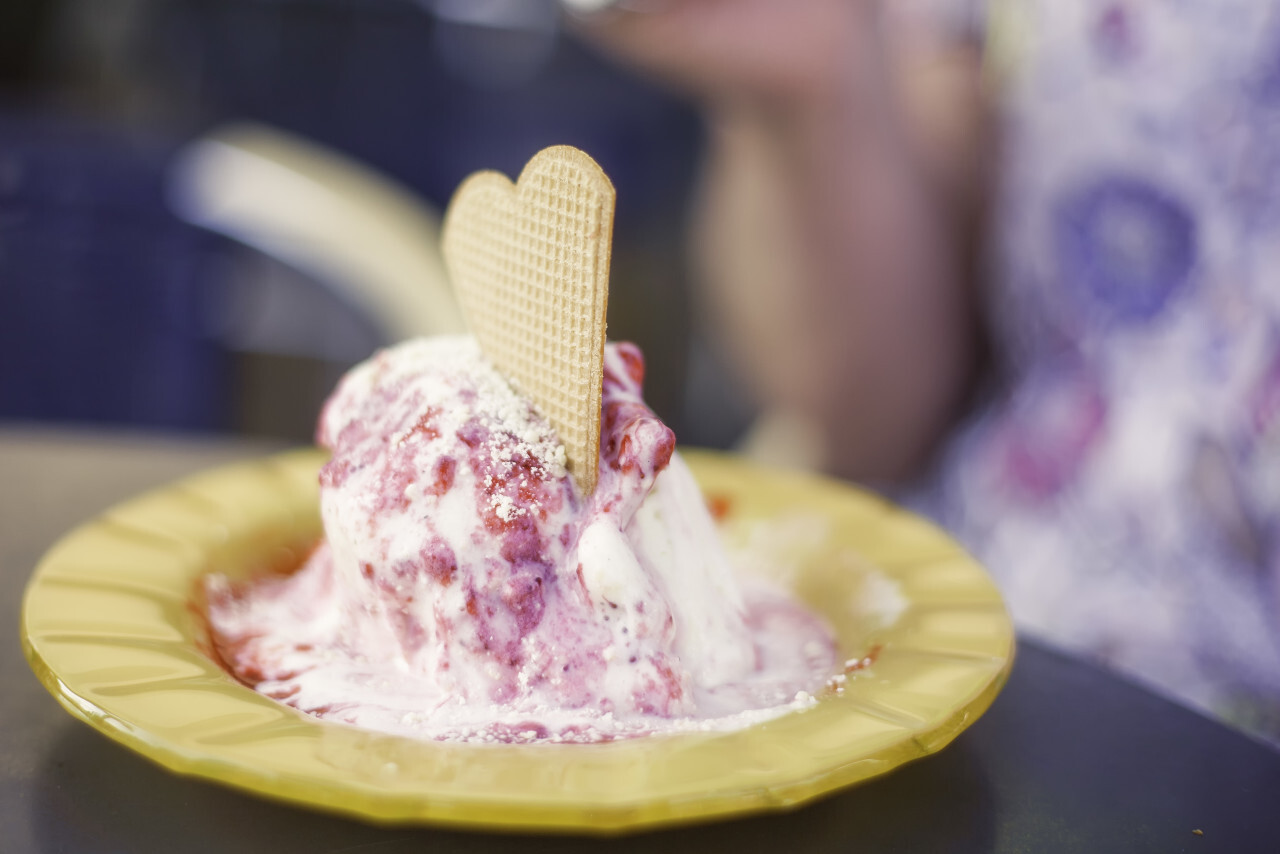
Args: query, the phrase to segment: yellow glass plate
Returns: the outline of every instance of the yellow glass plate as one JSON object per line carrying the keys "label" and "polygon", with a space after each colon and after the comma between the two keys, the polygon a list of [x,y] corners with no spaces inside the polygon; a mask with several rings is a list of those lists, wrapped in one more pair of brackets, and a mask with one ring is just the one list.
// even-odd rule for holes
{"label": "yellow glass plate", "polygon": [[308,450],[210,471],[127,502],[67,535],[39,564],[25,594],[22,633],[26,654],[37,676],[72,715],[167,768],[288,801],[377,821],[551,831],[608,832],[791,807],[943,748],[988,707],[1005,681],[1014,653],[1014,632],[1000,596],[986,573],[938,528],[877,498],[833,481],[757,468],[731,457],[702,452],[685,454],[712,502],[727,510],[726,535],[732,547],[772,570],[836,628],[842,658],[859,659],[878,649],[874,666],[851,674],[842,693],[825,695],[814,707],[736,732],[676,734],[594,745],[479,745],[426,742],[323,722],[269,700],[233,681],[201,651],[205,631],[190,604],[197,577],[211,570],[237,575],[295,559],[319,534],[316,477],[322,453]]}

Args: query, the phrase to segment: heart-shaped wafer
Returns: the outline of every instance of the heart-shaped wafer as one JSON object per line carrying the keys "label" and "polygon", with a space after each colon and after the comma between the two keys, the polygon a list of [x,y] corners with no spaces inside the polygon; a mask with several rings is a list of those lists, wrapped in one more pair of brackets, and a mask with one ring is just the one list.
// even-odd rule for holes
{"label": "heart-shaped wafer", "polygon": [[556,429],[566,450],[568,468],[585,496],[594,491],[598,470],[605,323],[615,192],[603,170],[585,153],[568,145],[543,149],[527,163],[514,186],[503,174],[488,171],[472,174],[460,185],[449,204],[442,227],[442,246],[445,263],[467,322],[487,357],[525,394]]}

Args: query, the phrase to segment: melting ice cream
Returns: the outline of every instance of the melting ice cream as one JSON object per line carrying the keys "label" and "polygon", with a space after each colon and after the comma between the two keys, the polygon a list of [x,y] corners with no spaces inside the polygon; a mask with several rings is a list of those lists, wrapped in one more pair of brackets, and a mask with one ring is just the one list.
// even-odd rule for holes
{"label": "melting ice cream", "polygon": [[834,669],[834,644],[823,623],[780,591],[735,576],[693,477],[675,451],[675,437],[642,401],[643,360],[635,346],[611,343],[606,349],[599,482],[594,495],[582,496],[565,469],[564,451],[550,425],[484,359],[472,337],[415,340],[382,352],[347,375],[322,412],[317,440],[333,453],[320,475],[324,540],[295,574],[234,583],[214,575],[205,584],[213,648],[233,675],[266,695],[318,716],[380,730],[449,739],[591,741],[672,730],[733,728],[806,704]]}

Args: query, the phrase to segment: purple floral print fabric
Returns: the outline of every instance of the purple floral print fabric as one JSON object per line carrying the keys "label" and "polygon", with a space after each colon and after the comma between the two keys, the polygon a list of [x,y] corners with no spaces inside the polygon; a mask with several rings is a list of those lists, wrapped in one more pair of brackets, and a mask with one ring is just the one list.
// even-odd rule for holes
{"label": "purple floral print fabric", "polygon": [[1111,665],[1172,696],[1280,744],[1280,0],[1003,0],[988,9],[988,24],[1002,47],[1000,185],[992,223],[987,298],[999,379],[984,406],[944,452],[936,481],[918,503],[957,535],[994,573],[1022,630]]}

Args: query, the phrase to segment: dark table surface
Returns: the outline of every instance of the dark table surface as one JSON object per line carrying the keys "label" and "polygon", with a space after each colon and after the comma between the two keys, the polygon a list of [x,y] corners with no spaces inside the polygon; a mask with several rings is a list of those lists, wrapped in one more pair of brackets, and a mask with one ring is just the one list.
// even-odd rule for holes
{"label": "dark table surface", "polygon": [[276,804],[204,782],[174,776],[67,716],[34,678],[23,659],[18,634],[22,587],[39,557],[62,533],[123,498],[200,469],[277,450],[260,443],[46,431],[0,426],[0,637],[0,812],[0,850],[7,852],[269,852],[548,851],[596,849],[690,851],[1036,852],[1280,852],[1280,753],[1091,666],[1022,638],[1011,679],[988,713],[943,752],[793,812],[641,834],[610,840],[549,836],[501,836],[431,829],[378,827]]}

